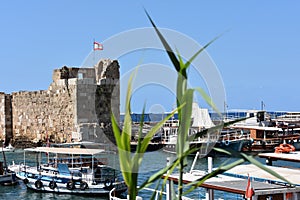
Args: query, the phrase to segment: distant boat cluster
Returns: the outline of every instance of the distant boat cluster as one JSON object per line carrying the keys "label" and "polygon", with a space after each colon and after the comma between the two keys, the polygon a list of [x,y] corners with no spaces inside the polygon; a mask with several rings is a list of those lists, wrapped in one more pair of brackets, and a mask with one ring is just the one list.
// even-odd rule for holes
{"label": "distant boat cluster", "polygon": [[[247,119],[223,128],[221,131],[208,134],[200,138],[197,138],[190,143],[190,147],[198,147],[202,150],[204,155],[211,151],[213,147],[219,147],[231,151],[250,152],[274,152],[276,147],[282,144],[289,144],[294,146],[296,150],[300,150],[300,112],[268,112],[261,110],[257,110],[237,111],[226,113],[223,118],[217,118],[215,113],[209,113],[208,109],[200,108],[194,103],[193,107],[192,124],[189,131],[189,137],[203,130],[211,128],[216,124],[223,122],[227,122],[242,118],[247,118]],[[174,117],[166,122],[158,133],[153,137],[151,145],[149,145],[148,150],[151,151],[159,149],[163,149],[165,151],[175,153],[179,122],[176,114]],[[145,125],[143,131],[145,135],[153,124],[165,117],[168,114],[145,114]],[[133,128],[132,150],[135,151],[136,139],[135,134],[137,134],[138,128]],[[140,120],[141,115],[136,114],[132,114],[134,122]],[[140,125],[136,122],[137,126]]]}

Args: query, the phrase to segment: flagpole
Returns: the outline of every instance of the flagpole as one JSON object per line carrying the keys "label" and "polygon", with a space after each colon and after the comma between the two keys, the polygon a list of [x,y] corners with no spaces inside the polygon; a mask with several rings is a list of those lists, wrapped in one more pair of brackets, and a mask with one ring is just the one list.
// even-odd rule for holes
{"label": "flagpole", "polygon": [[95,47],[94,49],[95,45],[95,39],[93,39],[93,65],[95,65]]}

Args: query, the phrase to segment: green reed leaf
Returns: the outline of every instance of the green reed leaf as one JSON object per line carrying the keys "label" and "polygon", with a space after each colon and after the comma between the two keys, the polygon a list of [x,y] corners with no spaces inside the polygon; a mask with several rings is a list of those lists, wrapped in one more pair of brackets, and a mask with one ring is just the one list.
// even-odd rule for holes
{"label": "green reed leaf", "polygon": [[194,54],[185,64],[185,68],[187,69],[191,64],[193,60],[197,58],[200,53],[202,52],[209,46],[219,38],[222,36],[220,35],[214,38],[214,39],[209,42],[203,47]]}
{"label": "green reed leaf", "polygon": [[146,135],[143,140],[142,142],[140,151],[137,153],[144,153],[146,150],[152,138],[159,130],[167,120],[168,120],[173,116],[175,116],[173,115],[185,106],[183,104],[182,106],[177,108],[170,113],[169,115],[159,122],[154,126],[151,129]]}
{"label": "green reed leaf", "polygon": [[184,152],[189,148],[188,135],[189,130],[191,123],[192,106],[193,100],[193,94],[194,90],[190,89],[188,89],[185,93],[182,100],[185,104],[185,105],[182,109],[179,130],[178,128],[177,141],[176,149],[177,155],[181,156],[183,152]]}
{"label": "green reed leaf", "polygon": [[196,87],[195,89],[201,96],[210,107],[220,116],[222,116],[217,107],[214,103],[212,99],[210,97],[202,88]]}
{"label": "green reed leaf", "polygon": [[227,165],[218,167],[218,168],[210,173],[207,174],[193,182],[185,185],[186,187],[190,187],[186,192],[185,190],[184,195],[189,193],[191,192],[200,186],[207,180],[211,178],[221,174],[243,163],[244,161],[244,159],[239,159]]}
{"label": "green reed leaf", "polygon": [[180,70],[180,65],[178,60],[176,56],[172,50],[170,46],[159,30],[150,16],[146,10],[145,11],[145,12],[147,16],[155,30],[165,49],[168,55],[176,70],[177,71],[179,72]]}
{"label": "green reed leaf", "polygon": [[255,165],[261,169],[277,178],[286,182],[292,185],[292,183],[282,176],[273,170],[264,165],[255,159],[254,160],[253,156],[249,156],[244,153],[241,152],[240,154],[241,156],[242,157],[247,161]]}

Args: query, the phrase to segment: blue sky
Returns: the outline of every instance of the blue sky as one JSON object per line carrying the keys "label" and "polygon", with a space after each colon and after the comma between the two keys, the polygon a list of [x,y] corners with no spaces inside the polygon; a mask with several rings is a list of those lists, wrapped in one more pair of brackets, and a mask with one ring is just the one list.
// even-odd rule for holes
{"label": "blue sky", "polygon": [[[178,31],[192,38],[200,44],[204,45],[219,34],[224,33],[221,37],[208,48],[207,52],[213,60],[221,74],[226,92],[226,102],[229,109],[260,109],[262,100],[265,104],[265,110],[272,110],[300,111],[300,89],[299,85],[300,59],[300,22],[300,2],[296,1],[196,1],[146,1],[105,1],[91,0],[87,1],[59,0],[43,1],[33,0],[23,1],[14,0],[2,2],[0,6],[1,35],[0,40],[1,47],[0,52],[1,65],[0,82],[0,91],[7,93],[24,90],[30,91],[47,89],[52,80],[52,71],[65,65],[70,66],[80,66],[92,50],[92,43],[94,39],[101,42],[112,36],[125,31],[137,28],[150,27],[150,23],[146,16],[143,7],[147,10],[158,26]],[[149,112],[151,105],[161,104],[168,111],[174,102],[171,95],[164,97],[141,93],[137,95],[133,109],[138,113],[146,100]],[[120,61],[121,75],[125,73],[140,60],[141,54],[124,56]],[[164,55],[153,61],[170,64]],[[147,55],[144,62],[153,62]],[[157,54],[150,52],[153,58]]]}

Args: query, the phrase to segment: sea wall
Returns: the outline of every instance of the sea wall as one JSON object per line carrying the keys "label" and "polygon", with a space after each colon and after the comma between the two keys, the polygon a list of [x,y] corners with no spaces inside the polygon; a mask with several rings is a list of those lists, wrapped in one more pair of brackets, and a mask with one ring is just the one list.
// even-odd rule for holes
{"label": "sea wall", "polygon": [[[113,141],[113,135],[110,120],[112,111],[118,120],[119,118],[119,107],[120,103],[119,90],[119,64],[116,60],[103,59],[98,64],[91,68],[77,68],[64,66],[60,69],[54,69],[52,77],[53,81],[47,90],[33,91],[22,91],[9,94],[0,93],[0,138],[3,139],[4,135],[8,130],[6,125],[11,124],[11,131],[14,144],[21,147],[28,146],[41,142],[45,142],[47,137],[53,142],[59,143],[62,142],[70,142],[74,140],[85,140],[107,143]],[[8,117],[12,120],[9,124]]]}

